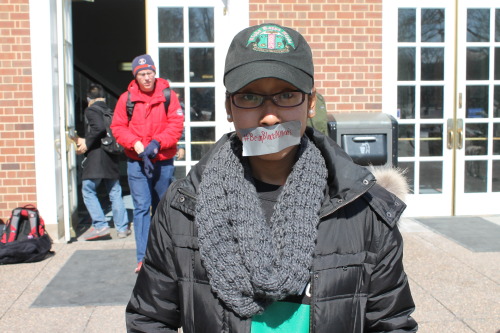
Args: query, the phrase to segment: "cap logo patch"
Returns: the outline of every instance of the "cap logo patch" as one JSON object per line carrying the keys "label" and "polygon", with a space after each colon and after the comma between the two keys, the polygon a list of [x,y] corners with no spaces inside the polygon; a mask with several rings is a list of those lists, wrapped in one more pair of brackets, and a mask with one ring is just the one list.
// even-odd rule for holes
{"label": "cap logo patch", "polygon": [[247,42],[247,46],[252,45],[253,50],[261,52],[282,53],[286,53],[290,52],[290,47],[295,48],[293,40],[289,34],[283,29],[277,26],[271,25],[267,25],[261,27],[253,32],[250,36]]}
{"label": "cap logo patch", "polygon": [[138,65],[142,65],[146,64],[146,59],[145,58],[141,58],[142,59],[139,59],[138,63],[140,64]]}

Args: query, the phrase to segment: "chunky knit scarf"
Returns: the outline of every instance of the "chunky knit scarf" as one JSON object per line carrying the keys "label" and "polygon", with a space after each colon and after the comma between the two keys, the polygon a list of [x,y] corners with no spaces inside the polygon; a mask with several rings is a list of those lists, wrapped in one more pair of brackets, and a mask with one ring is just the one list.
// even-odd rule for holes
{"label": "chunky knit scarf", "polygon": [[265,305],[290,295],[300,295],[310,278],[310,270],[319,219],[318,213],[324,197],[327,174],[325,163],[318,149],[304,136],[301,141],[296,162],[275,205],[269,225],[266,221],[251,175],[250,168],[246,159],[241,157],[241,141],[234,135],[214,156],[204,170],[197,200],[195,221],[198,227],[200,252],[212,289],[225,304],[241,317],[248,318],[263,311]]}

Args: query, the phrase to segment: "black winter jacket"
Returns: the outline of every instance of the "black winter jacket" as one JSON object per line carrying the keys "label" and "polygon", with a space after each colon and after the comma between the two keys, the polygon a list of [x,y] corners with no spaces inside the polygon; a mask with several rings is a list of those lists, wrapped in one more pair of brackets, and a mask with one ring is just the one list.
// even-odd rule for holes
{"label": "black winter jacket", "polygon": [[[319,333],[378,332],[417,332],[417,325],[410,315],[415,308],[402,262],[403,250],[402,238],[396,224],[405,207],[402,201],[376,183],[375,177],[365,168],[357,165],[330,139],[318,132],[308,128],[306,133],[322,153],[329,171],[327,195],[321,208],[317,244],[314,255],[311,279],[311,300],[310,331]],[[127,328],[129,332],[151,332],[160,330],[177,333],[177,328],[182,326],[184,333],[250,332],[251,319],[242,319],[226,307],[211,290],[198,250],[197,231],[193,218],[197,191],[203,170],[213,154],[209,153],[194,167],[186,178],[179,180],[172,185],[158,207],[152,224],[146,256],[126,311]],[[230,137],[226,134],[213,149],[217,149]]]}
{"label": "black winter jacket", "polygon": [[119,179],[119,156],[117,155],[109,154],[102,149],[101,148],[101,139],[106,136],[106,130],[103,119],[101,108],[107,107],[104,101],[97,101],[89,107],[85,109],[85,139],[88,150],[85,155],[86,159],[82,163],[83,170],[82,173],[82,179]]}

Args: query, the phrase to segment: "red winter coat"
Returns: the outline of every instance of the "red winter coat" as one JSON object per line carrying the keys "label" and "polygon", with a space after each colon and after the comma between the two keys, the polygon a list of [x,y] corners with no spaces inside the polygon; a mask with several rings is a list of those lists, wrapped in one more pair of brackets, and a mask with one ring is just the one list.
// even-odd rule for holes
{"label": "red winter coat", "polygon": [[[153,93],[146,93],[140,90],[139,86],[135,79],[130,83],[127,91],[120,96],[116,105],[111,126],[112,131],[118,143],[122,145],[125,149],[125,154],[130,158],[136,160],[141,160],[135,151],[134,146],[137,141],[141,141],[145,148],[154,139],[160,143],[160,150],[153,162],[160,160],[165,160],[173,158],[177,151],[177,144],[183,131],[184,114],[176,95],[172,90],[168,111],[165,111],[164,103],[166,100],[163,93],[164,89],[169,87],[168,81],[157,77]],[[132,119],[128,120],[126,105],[129,93],[132,102],[135,102]]]}

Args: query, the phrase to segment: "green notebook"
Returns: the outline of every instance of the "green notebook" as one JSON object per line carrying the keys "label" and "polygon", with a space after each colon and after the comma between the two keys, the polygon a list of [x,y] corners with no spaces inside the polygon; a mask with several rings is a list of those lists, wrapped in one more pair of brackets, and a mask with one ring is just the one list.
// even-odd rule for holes
{"label": "green notebook", "polygon": [[288,333],[292,332],[297,333],[309,333],[310,305],[297,303],[283,302],[275,302],[266,308],[262,314],[252,317],[251,333]]}

